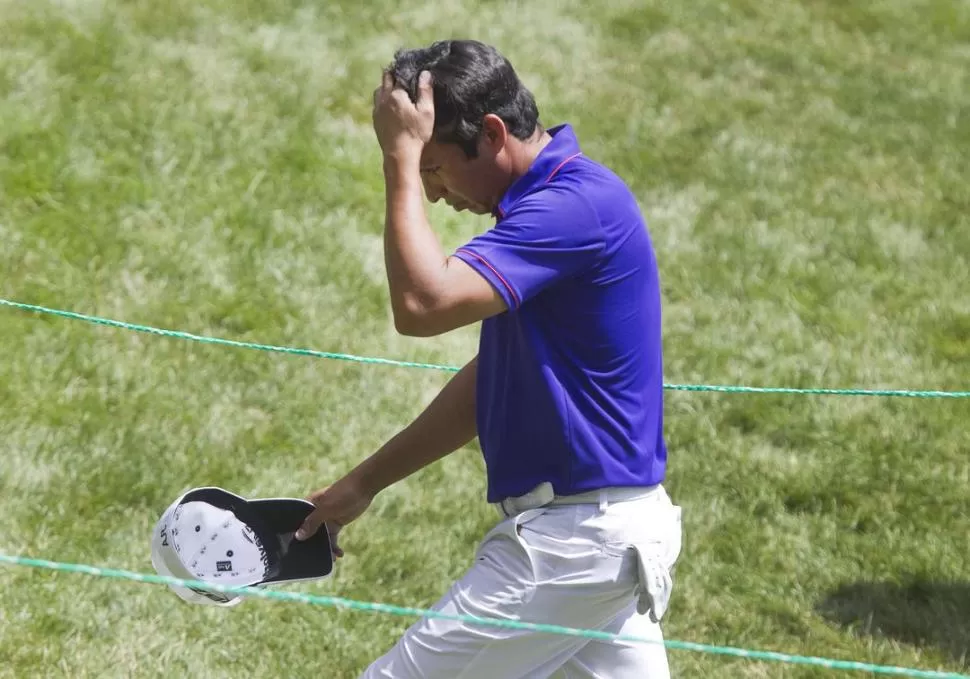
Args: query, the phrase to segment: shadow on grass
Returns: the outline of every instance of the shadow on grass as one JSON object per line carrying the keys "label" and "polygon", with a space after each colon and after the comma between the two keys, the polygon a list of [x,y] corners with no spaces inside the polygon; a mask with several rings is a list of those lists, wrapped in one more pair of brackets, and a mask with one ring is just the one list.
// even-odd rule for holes
{"label": "shadow on grass", "polygon": [[903,583],[875,582],[861,582],[844,585],[835,590],[818,605],[818,611],[825,618],[843,626],[857,634],[890,639],[920,647],[936,646],[965,667],[970,668],[970,582],[928,582],[921,579]]}

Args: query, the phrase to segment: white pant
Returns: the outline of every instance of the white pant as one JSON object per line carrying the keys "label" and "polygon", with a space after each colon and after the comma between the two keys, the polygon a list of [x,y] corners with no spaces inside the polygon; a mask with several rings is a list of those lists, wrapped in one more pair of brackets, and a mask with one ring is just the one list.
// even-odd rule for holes
{"label": "white pant", "polygon": [[[552,506],[529,510],[499,523],[482,540],[473,565],[433,608],[449,615],[469,615],[598,630],[650,639],[657,643],[605,641],[425,617],[410,627],[396,645],[362,674],[360,679],[581,679],[669,679],[669,672],[660,624],[637,612],[638,564],[648,562],[653,568],[652,591],[664,580],[669,594],[669,573],[681,548],[680,508],[673,504],[661,486],[645,497],[625,502]],[[663,573],[656,572],[656,564],[662,564]]]}

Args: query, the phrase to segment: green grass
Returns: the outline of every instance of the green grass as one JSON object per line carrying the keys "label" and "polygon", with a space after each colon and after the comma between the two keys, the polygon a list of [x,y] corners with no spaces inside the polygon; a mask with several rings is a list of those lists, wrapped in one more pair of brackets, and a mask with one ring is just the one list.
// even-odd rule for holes
{"label": "green grass", "polygon": [[[934,0],[726,2],[381,2],[0,0],[0,297],[233,339],[456,365],[476,351],[476,327],[427,340],[398,337],[389,314],[381,247],[383,204],[379,152],[370,127],[370,95],[394,49],[443,37],[474,37],[498,44],[535,91],[545,123],[573,122],[587,153],[621,172],[642,202],[658,250],[665,303],[666,381],[770,386],[953,389],[970,388],[970,11],[965,3]],[[668,638],[970,673],[970,401],[668,393],[669,492],[685,509],[685,544],[666,632]],[[0,309],[0,552],[149,572],[149,531],[164,507],[187,487],[212,483],[254,496],[301,496],[343,473],[411,419],[448,379],[447,373],[362,365],[209,346]],[[228,612],[184,605],[163,587],[6,567],[0,569],[0,677],[352,677],[391,645],[411,620],[253,599]],[[477,542],[495,519],[484,503],[481,455],[471,446],[383,494],[343,541],[348,553],[329,580],[302,587],[309,592],[414,606],[429,606],[467,566]],[[671,650],[675,677],[825,677],[840,673]],[[434,225],[449,250],[489,224],[433,208]]]}

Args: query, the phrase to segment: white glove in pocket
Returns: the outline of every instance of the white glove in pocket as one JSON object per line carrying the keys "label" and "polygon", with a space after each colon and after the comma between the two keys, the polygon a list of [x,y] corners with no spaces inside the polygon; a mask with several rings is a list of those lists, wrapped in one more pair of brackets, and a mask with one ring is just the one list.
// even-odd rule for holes
{"label": "white glove in pocket", "polygon": [[662,541],[654,541],[632,545],[637,556],[638,570],[638,593],[637,612],[642,615],[649,612],[651,621],[659,623],[667,609],[673,586],[672,569],[678,558],[682,547],[682,526],[681,517],[682,511],[679,506],[672,505],[670,528]]}

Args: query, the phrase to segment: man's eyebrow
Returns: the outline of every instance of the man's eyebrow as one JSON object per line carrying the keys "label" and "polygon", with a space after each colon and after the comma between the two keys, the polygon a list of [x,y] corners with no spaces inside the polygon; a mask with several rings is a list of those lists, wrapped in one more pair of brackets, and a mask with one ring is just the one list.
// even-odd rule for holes
{"label": "man's eyebrow", "polygon": [[431,172],[440,168],[440,164],[431,164],[433,165],[423,166],[419,168],[419,172],[423,173],[427,172]]}

